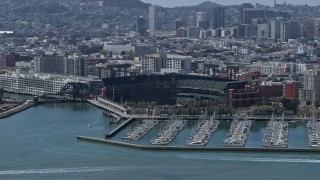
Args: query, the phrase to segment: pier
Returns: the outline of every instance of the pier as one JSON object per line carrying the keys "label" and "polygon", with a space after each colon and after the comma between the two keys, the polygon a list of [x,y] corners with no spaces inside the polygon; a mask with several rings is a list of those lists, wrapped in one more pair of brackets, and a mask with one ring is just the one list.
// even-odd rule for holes
{"label": "pier", "polygon": [[288,122],[283,120],[285,119],[283,118],[280,120],[274,120],[273,116],[272,118],[268,123],[266,132],[265,137],[263,141],[263,147],[266,147],[271,148],[269,147],[278,148],[287,148],[288,144]]}
{"label": "pier", "polygon": [[158,124],[159,121],[157,120],[142,120],[142,123],[135,127],[133,130],[126,134],[126,136],[122,138],[125,139],[134,140],[138,140],[140,139],[146,134],[150,131],[151,131],[154,126]]}
{"label": "pier", "polygon": [[214,132],[218,126],[220,121],[211,119],[211,120],[202,120],[196,129],[191,135],[188,140],[187,139],[186,145],[191,146],[203,146],[207,145]]}
{"label": "pier", "polygon": [[127,110],[125,108],[118,104],[109,100],[98,97],[94,99],[88,99],[87,101],[96,106],[106,110],[115,114],[121,117],[128,118],[132,118],[134,117],[127,114]]}
{"label": "pier", "polygon": [[0,114],[0,118],[4,118],[12,115],[22,111],[29,108],[30,107],[36,104],[31,100],[28,100],[23,103],[11,109],[8,109],[8,110],[1,113]]}
{"label": "pier", "polygon": [[131,121],[135,120],[132,118],[130,118],[124,122],[117,127],[113,130],[105,135],[106,138],[110,138],[114,136],[120,131],[129,125],[131,122]]}
{"label": "pier", "polygon": [[248,137],[252,123],[252,121],[250,120],[244,119],[246,120],[239,120],[239,118],[237,116],[232,122],[229,132],[227,136],[224,141],[223,145],[225,146],[229,146],[242,147],[244,146]]}
{"label": "pier", "polygon": [[168,122],[164,130],[159,133],[156,139],[152,140],[151,139],[151,144],[158,145],[164,145],[168,144],[173,140],[186,124],[188,122],[185,120],[172,120]]}
{"label": "pier", "polygon": [[314,117],[313,119],[312,119],[308,121],[306,127],[307,125],[308,136],[309,142],[309,146],[312,148],[320,148],[320,122],[316,120],[315,119]]}

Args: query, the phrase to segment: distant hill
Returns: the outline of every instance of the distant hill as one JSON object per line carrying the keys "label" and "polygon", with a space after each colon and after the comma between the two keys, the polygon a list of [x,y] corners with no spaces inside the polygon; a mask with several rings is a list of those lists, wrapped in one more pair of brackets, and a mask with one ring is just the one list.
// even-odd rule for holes
{"label": "distant hill", "polygon": [[215,7],[223,6],[221,5],[213,2],[207,1],[205,2],[204,2],[198,5],[190,6],[186,6],[176,7],[172,9],[187,10],[202,11],[213,11],[211,10]]}
{"label": "distant hill", "polygon": [[106,6],[113,7],[120,7],[131,8],[146,9],[148,8],[150,4],[142,2],[143,1],[137,0],[104,0]]}
{"label": "distant hill", "polygon": [[45,12],[51,14],[60,13],[68,11],[69,10],[65,7],[60,5],[59,3],[51,1],[44,1],[40,3],[39,3],[36,5],[28,4],[24,4],[18,7],[17,6],[16,12],[21,13],[39,12]]}

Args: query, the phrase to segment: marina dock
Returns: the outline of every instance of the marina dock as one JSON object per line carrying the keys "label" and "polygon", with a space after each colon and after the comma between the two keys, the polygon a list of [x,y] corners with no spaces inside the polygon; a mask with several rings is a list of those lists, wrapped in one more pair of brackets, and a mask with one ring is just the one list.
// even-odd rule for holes
{"label": "marina dock", "polygon": [[200,122],[198,126],[195,130],[191,135],[188,140],[187,139],[186,145],[191,146],[203,146],[207,145],[214,132],[218,126],[220,121],[211,119],[212,120],[204,120]]}
{"label": "marina dock", "polygon": [[141,124],[140,124],[137,126],[131,131],[124,136],[123,139],[135,140],[139,140],[140,139],[151,130],[152,130],[154,126],[158,124],[159,121],[157,120],[142,120]]}
{"label": "marina dock", "polygon": [[185,120],[172,120],[170,121],[169,121],[164,129],[164,130],[161,131],[154,140],[151,140],[151,144],[158,145],[164,145],[168,144],[173,140],[186,124],[188,122]]}
{"label": "marina dock", "polygon": [[263,147],[283,148],[287,148],[288,144],[288,123],[286,120],[285,122],[283,117],[281,120],[275,120],[272,116],[272,118],[268,123],[266,132],[265,137],[263,141]]}
{"label": "marina dock", "polygon": [[252,123],[252,121],[247,119],[241,120],[237,117],[233,120],[228,134],[224,141],[223,145],[226,146],[243,147],[245,144],[249,134]]}
{"label": "marina dock", "polygon": [[306,127],[307,125],[307,130],[308,134],[309,144],[311,148],[320,148],[320,122],[316,120],[315,119],[314,117],[313,119],[312,119],[308,121]]}

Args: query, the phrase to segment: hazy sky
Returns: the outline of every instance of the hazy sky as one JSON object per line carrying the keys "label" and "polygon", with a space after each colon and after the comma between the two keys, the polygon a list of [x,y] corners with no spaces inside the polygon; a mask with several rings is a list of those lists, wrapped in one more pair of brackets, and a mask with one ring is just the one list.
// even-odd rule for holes
{"label": "hazy sky", "polygon": [[[182,6],[189,5],[196,5],[202,3],[200,2],[209,1],[207,0],[140,0],[147,3],[148,3],[160,5],[166,7]],[[224,5],[230,5],[246,3],[254,3],[252,4],[258,3],[266,5],[272,6],[274,2],[274,0],[219,0],[210,0],[213,2]],[[320,0],[286,0],[287,4],[308,4],[312,6],[316,5],[320,5]],[[283,3],[283,0],[277,0],[277,3]]]}

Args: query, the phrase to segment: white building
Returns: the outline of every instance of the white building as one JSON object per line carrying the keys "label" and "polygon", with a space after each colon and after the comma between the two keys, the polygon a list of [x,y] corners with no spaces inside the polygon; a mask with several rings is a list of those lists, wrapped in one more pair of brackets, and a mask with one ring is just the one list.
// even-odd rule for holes
{"label": "white building", "polygon": [[172,73],[187,74],[191,72],[191,61],[192,57],[190,56],[184,56],[178,55],[168,54],[166,59],[165,62],[165,67],[161,69],[161,72],[162,74],[167,73]]}
{"label": "white building", "polygon": [[4,89],[5,91],[24,94],[29,94],[38,96],[42,96],[46,94],[52,94],[57,93],[69,82],[79,82],[90,85],[90,83],[96,83],[96,80],[91,78],[87,78],[75,76],[66,76],[51,74],[22,74],[14,72],[8,72],[4,74],[0,74],[0,87]]}
{"label": "white building", "polygon": [[135,52],[135,47],[130,44],[117,44],[105,43],[103,47],[104,51],[105,49],[106,51],[114,56],[117,55],[117,56],[124,55],[128,55],[130,51]]}

